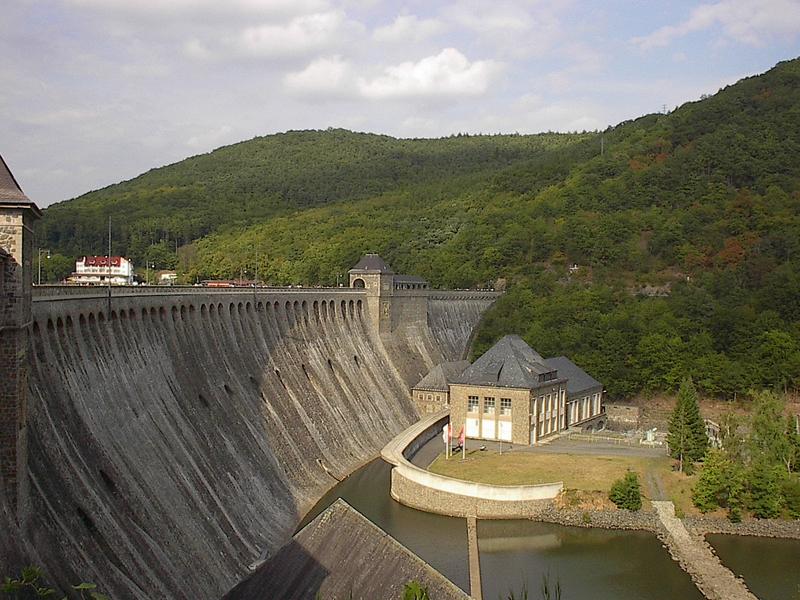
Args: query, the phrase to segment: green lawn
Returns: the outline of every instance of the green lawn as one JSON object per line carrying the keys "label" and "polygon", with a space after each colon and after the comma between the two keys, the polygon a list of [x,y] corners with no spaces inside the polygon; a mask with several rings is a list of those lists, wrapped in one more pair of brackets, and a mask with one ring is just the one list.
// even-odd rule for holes
{"label": "green lawn", "polygon": [[655,494],[654,486],[658,485],[679,510],[692,513],[690,490],[695,479],[672,471],[673,461],[667,457],[610,456],[524,452],[499,453],[488,451],[472,451],[462,461],[460,453],[447,460],[442,453],[428,469],[432,472],[464,480],[502,485],[516,485],[546,483],[562,481],[566,489],[608,492],[614,481],[622,477],[629,468],[638,473],[644,495],[649,498]]}

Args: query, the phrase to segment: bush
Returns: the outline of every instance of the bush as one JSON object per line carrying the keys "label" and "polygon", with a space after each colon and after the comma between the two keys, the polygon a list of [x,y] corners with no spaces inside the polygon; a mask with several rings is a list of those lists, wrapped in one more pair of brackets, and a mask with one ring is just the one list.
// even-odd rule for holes
{"label": "bush", "polygon": [[636,473],[629,470],[623,478],[616,481],[612,486],[609,494],[609,498],[617,507],[632,511],[638,510],[642,507],[640,484]]}
{"label": "bush", "polygon": [[416,581],[411,581],[405,585],[404,591],[403,600],[430,600],[427,588],[423,587]]}

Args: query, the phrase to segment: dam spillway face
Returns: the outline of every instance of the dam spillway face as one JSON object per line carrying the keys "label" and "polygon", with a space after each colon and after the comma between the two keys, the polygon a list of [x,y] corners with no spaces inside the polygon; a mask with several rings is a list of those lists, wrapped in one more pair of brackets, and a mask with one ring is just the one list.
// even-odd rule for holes
{"label": "dam spillway face", "polygon": [[302,516],[336,480],[375,456],[383,445],[417,418],[409,394],[410,380],[441,360],[463,353],[470,331],[493,298],[459,300],[433,309],[430,328],[399,329],[388,342],[372,330],[360,295],[345,290],[324,293],[131,294],[107,300],[101,296],[41,298],[34,302],[30,350],[28,441],[31,511],[22,534],[28,555],[62,586],[91,580],[113,598],[219,598],[247,573],[247,564],[274,553],[290,536]]}

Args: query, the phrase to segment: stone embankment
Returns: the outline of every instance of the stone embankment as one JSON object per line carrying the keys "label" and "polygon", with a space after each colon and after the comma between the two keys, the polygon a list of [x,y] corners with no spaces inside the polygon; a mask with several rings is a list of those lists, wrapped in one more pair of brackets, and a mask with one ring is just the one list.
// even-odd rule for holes
{"label": "stone embankment", "polygon": [[649,531],[655,533],[659,533],[661,529],[657,514],[653,511],[601,510],[575,510],[555,507],[552,503],[543,506],[538,513],[529,517],[534,520],[568,526],[591,528]]}
{"label": "stone embankment", "polygon": [[755,536],[766,537],[800,539],[800,520],[789,521],[773,519],[748,520],[738,523],[733,523],[726,519],[706,516],[692,516],[684,519],[684,523],[688,530],[694,534],[702,535],[714,533]]}
{"label": "stone embankment", "polygon": [[756,596],[749,591],[743,581],[735,576],[730,570],[724,567],[702,536],[690,534],[682,521],[675,516],[673,503],[668,501],[653,501],[653,505],[664,528],[662,538],[673,557],[692,578],[698,588],[710,600],[757,600]]}
{"label": "stone embankment", "polygon": [[447,421],[449,411],[442,411],[421,420],[400,433],[385,446],[381,452],[382,459],[394,466],[391,473],[391,495],[394,500],[418,510],[457,517],[474,517],[482,519],[503,519],[526,518],[536,514],[563,490],[563,482],[532,485],[491,485],[457,479],[437,474],[412,464],[409,460],[416,450],[441,432],[442,427]]}

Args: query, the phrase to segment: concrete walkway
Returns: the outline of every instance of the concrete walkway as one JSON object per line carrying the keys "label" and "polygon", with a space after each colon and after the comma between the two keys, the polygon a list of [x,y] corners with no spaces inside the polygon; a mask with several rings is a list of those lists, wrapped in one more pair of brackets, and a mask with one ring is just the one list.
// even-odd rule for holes
{"label": "concrete walkway", "polygon": [[675,516],[674,505],[671,501],[653,501],[652,503],[667,533],[665,540],[671,554],[690,575],[698,588],[709,600],[759,600],[747,588],[743,581],[735,576],[730,570],[724,567],[705,541],[703,537],[690,535],[682,521]]}
{"label": "concrete walkway", "polygon": [[470,596],[475,600],[482,600],[482,587],[480,567],[480,561],[477,536],[477,521],[475,517],[468,517],[467,522],[469,553]]}

